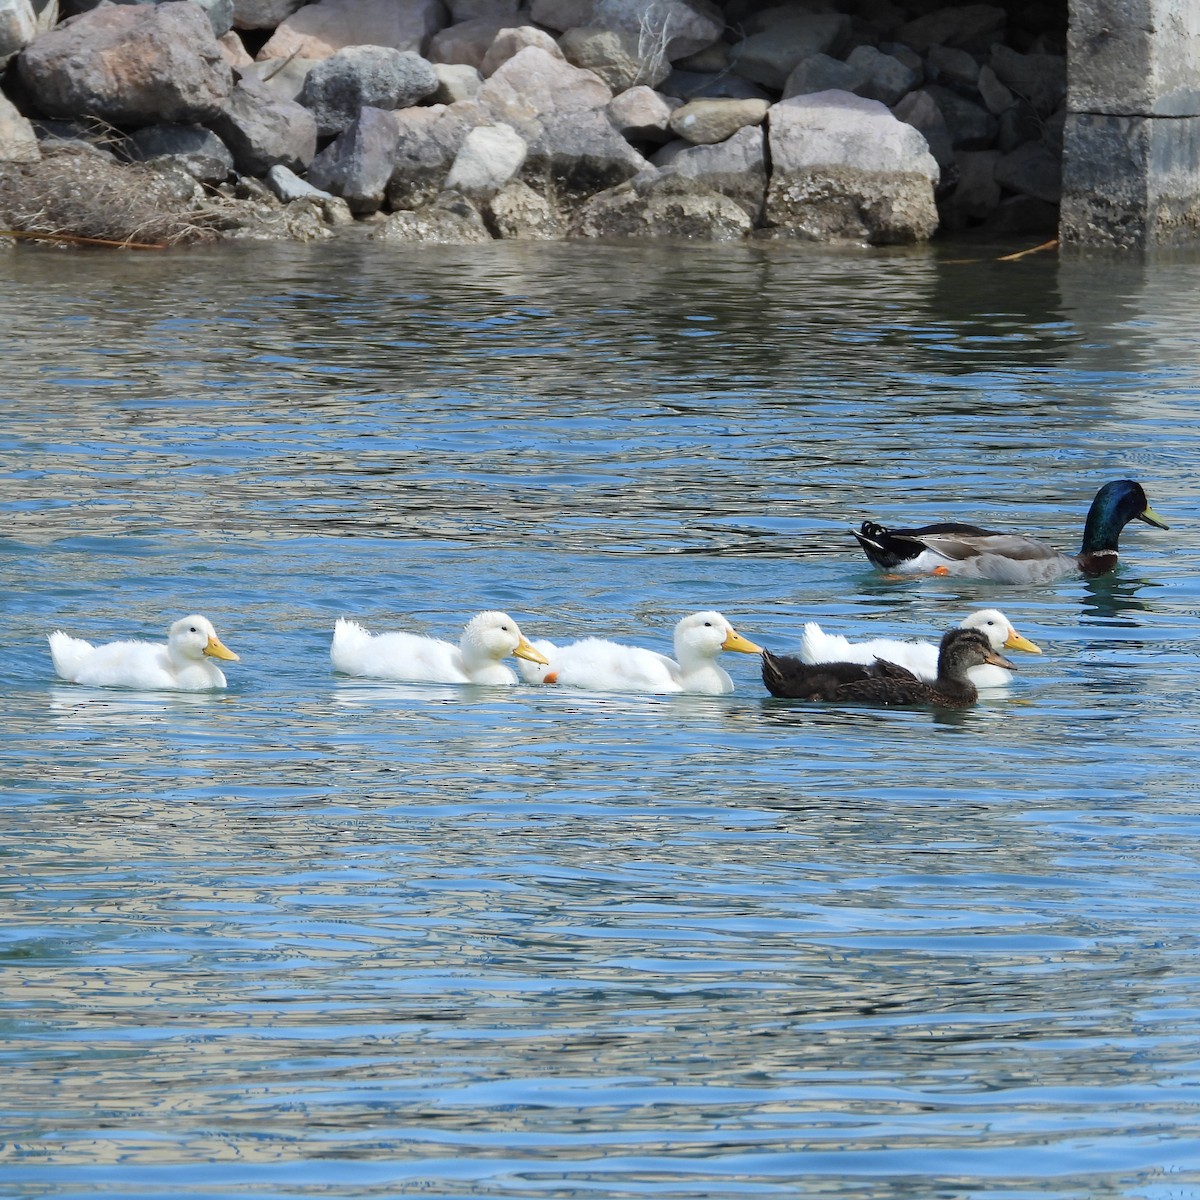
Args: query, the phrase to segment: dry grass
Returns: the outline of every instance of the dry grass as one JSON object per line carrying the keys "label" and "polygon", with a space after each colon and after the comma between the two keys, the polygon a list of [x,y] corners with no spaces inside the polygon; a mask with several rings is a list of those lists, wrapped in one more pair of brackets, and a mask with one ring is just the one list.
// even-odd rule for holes
{"label": "dry grass", "polygon": [[221,207],[220,203],[197,205],[191,197],[181,198],[178,186],[155,170],[139,164],[122,164],[91,148],[70,143],[44,145],[41,163],[7,165],[0,173],[0,225],[6,230],[28,237],[44,236],[51,240],[87,240],[120,245],[165,246],[214,239]]}

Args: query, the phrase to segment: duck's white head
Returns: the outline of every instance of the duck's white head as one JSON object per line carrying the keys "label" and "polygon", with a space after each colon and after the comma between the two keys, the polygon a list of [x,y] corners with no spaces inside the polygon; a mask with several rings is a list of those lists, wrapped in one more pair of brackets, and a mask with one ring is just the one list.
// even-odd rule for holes
{"label": "duck's white head", "polygon": [[972,613],[960,623],[960,628],[975,629],[984,634],[993,650],[997,651],[1003,648],[1013,649],[1035,654],[1041,654],[1040,648],[1035,644],[1018,633],[1005,615],[997,609],[984,609]]}
{"label": "duck's white head", "polygon": [[675,627],[674,642],[677,662],[683,663],[688,660],[715,659],[717,655],[726,650],[747,653],[761,653],[761,648],[740,635],[721,613],[713,611],[701,611],[682,618]]}
{"label": "duck's white head", "polygon": [[219,639],[211,622],[202,615],[191,615],[175,621],[169,629],[168,643],[172,656],[182,659],[197,661],[207,656],[228,661],[239,661],[239,656],[227,648]]}
{"label": "duck's white head", "polygon": [[516,622],[506,613],[495,611],[486,611],[478,614],[469,621],[464,630],[460,644],[464,660],[470,663],[498,662],[510,655],[538,664],[547,665],[547,658],[527,641]]}

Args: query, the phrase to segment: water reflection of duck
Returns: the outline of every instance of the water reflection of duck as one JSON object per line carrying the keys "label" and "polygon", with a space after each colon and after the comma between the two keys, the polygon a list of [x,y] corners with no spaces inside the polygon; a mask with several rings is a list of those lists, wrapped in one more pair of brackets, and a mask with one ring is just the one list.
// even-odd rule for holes
{"label": "water reflection of duck", "polygon": [[176,620],[169,628],[167,644],[133,640],[113,642],[97,646],[59,630],[49,635],[50,652],[56,672],[63,679],[84,685],[125,687],[146,690],[172,690],[199,691],[226,687],[225,675],[210,659],[237,661],[239,656],[223,645],[210,621],[198,614]]}
{"label": "water reflection of duck", "polygon": [[1134,518],[1165,530],[1169,527],[1150,506],[1141,484],[1124,478],[1107,483],[1096,493],[1085,522],[1081,551],[1076,555],[1065,555],[1041,540],[1019,534],[994,532],[962,523],[941,523],[906,529],[891,529],[871,521],[864,521],[860,530],[852,532],[869,559],[875,566],[891,571],[977,577],[1012,583],[1047,581],[1078,571],[1089,577],[1110,573],[1118,565],[1118,535]]}
{"label": "water reflection of duck", "polygon": [[779,657],[764,650],[762,657],[763,682],[772,696],[835,701],[853,701],[891,705],[928,704],[956,708],[968,707],[976,702],[979,693],[967,674],[971,669],[985,663],[1011,670],[1015,669],[1010,661],[992,648],[986,636],[977,630],[959,628],[947,632],[941,640],[936,681],[932,684],[921,681],[904,668],[879,659],[874,664],[846,663],[805,664],[800,659]]}
{"label": "water reflection of duck", "polygon": [[[904,668],[924,682],[934,683],[938,675],[939,646],[931,642],[880,638],[855,643],[842,636],[825,633],[817,623],[805,623],[799,656],[803,663],[816,664],[841,662],[871,664],[880,659]],[[971,614],[960,623],[960,628],[975,629],[984,634],[993,650],[1005,648],[1041,655],[1038,646],[1018,633],[1005,615],[997,609],[983,609]],[[968,675],[976,687],[996,687],[1008,684],[1012,677],[1009,670],[987,663],[970,668]]]}
{"label": "water reflection of duck", "polygon": [[734,687],[732,679],[715,661],[722,650],[758,654],[762,649],[739,634],[723,615],[714,611],[702,611],[685,616],[675,625],[674,638],[675,659],[644,648],[591,637],[562,646],[541,640],[535,644],[550,660],[544,669],[517,664],[522,676],[530,683],[551,683],[585,690],[650,694],[689,693],[714,695],[729,693]]}
{"label": "water reflection of duck", "polygon": [[349,675],[402,681],[510,685],[517,683],[516,674],[501,661],[510,655],[544,664],[546,660],[525,638],[514,619],[502,612],[489,611],[474,616],[465,627],[459,644],[406,632],[372,634],[356,622],[342,618],[336,622],[331,649],[331,659],[334,669]]}

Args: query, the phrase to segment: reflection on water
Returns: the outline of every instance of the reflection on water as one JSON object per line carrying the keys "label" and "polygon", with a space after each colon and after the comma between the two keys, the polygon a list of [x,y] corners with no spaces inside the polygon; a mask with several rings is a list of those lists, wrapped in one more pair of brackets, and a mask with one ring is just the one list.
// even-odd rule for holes
{"label": "reflection on water", "polygon": [[[484,248],[278,247],[133,258],[20,251],[6,257],[0,555],[6,653],[0,661],[0,1009],[5,1195],[648,1197],[1167,1197],[1200,1189],[1195,1068],[1197,563],[1194,404],[1200,372],[1193,263],[946,263],[928,249],[863,254],[771,246],[657,249],[495,245]],[[728,655],[732,697],[653,697],[352,681],[331,673],[328,644],[337,615],[444,633],[484,607],[511,611],[531,639],[601,635],[661,649],[680,614],[716,607],[760,645],[793,652],[807,619],[846,635],[934,636],[977,607],[998,605],[1046,652],[972,711],[877,710],[778,701],[764,695],[753,656]],[[907,525],[954,517],[1031,531],[1071,550],[1099,482],[1139,477],[1173,530],[1128,529],[1118,576],[1013,589],[974,579],[887,580],[867,568],[846,530],[869,514]],[[44,636],[59,624],[84,638],[159,637],[174,615],[207,614],[242,654],[221,694],[149,694],[80,688],[54,680]]]}

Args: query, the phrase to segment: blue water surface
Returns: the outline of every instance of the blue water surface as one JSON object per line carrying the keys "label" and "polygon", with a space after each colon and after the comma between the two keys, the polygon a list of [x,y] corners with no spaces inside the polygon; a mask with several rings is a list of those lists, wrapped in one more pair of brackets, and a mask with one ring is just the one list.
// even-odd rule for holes
{"label": "blue water surface", "polygon": [[[0,1066],[0,1192],[10,1197],[544,1197],[556,1200],[1174,1198],[1200,1196],[1200,824],[1197,802],[1199,261],[1033,257],[1001,264],[984,251],[495,244],[484,247],[274,246],[121,256],[19,248],[2,255],[0,439]],[[810,619],[837,633],[933,637],[980,606],[999,606],[1045,654],[1020,657],[1018,681],[966,712],[823,707],[767,697],[753,656],[725,655],[734,695],[655,697],[371,682],[334,676],[327,652],[336,616],[453,638],[474,611],[502,607],[533,637],[611,636],[664,650],[681,614],[716,607],[757,643],[787,652]],[[1129,526],[1116,575],[1018,588],[958,578],[893,581],[870,569],[846,531],[868,515],[903,525],[953,517],[1033,532],[1071,550],[1100,483],[1137,477],[1171,531]],[[202,611],[240,658],[223,693],[180,695],[82,688],[54,678],[44,635],[160,638],[173,618]]]}

